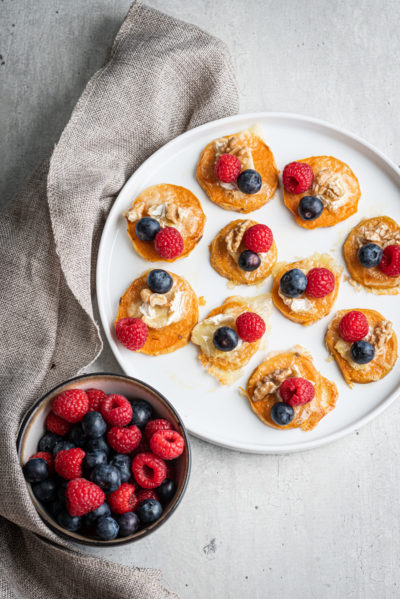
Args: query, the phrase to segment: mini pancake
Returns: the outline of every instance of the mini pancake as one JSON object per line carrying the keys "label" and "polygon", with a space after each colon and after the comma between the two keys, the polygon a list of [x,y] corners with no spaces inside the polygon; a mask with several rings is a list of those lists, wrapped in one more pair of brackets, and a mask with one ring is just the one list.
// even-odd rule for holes
{"label": "mini pancake", "polygon": [[236,296],[227,297],[223,305],[212,310],[204,320],[200,322],[193,330],[191,340],[194,344],[199,345],[199,360],[212,376],[216,378],[223,384],[232,383],[242,375],[242,367],[246,365],[259,348],[266,343],[267,331],[260,340],[249,343],[239,340],[239,344],[234,350],[225,352],[217,349],[213,343],[213,334],[220,326],[228,326],[236,330],[236,317],[245,312],[255,312],[262,317],[268,330],[268,322],[271,310],[271,303],[269,293],[251,298]]}
{"label": "mini pancake", "polygon": [[[330,227],[348,218],[357,212],[361,192],[358,180],[351,169],[347,164],[332,156],[314,156],[296,161],[309,164],[314,172],[314,181],[310,189],[300,194],[291,194],[284,189],[284,202],[295,217],[297,224],[307,229],[312,229],[320,227]],[[303,196],[317,195],[324,203],[324,209],[320,216],[313,220],[303,220],[298,213],[298,205]]]}
{"label": "mini pancake", "polygon": [[[123,214],[127,222],[129,236],[136,251],[145,259],[149,261],[160,261],[173,262],[190,254],[203,235],[206,218],[198,199],[191,191],[183,187],[170,184],[160,184],[146,188],[135,200],[130,209]],[[136,236],[135,226],[138,220],[146,215],[159,221],[162,227],[169,226],[178,229],[184,240],[184,252],[176,258],[170,259],[161,258],[155,249],[153,241],[142,241]]]}
{"label": "mini pancake", "polygon": [[[275,306],[286,318],[306,326],[310,325],[326,316],[330,312],[338,294],[342,269],[329,254],[316,254],[309,258],[288,264],[282,263],[277,264],[273,272],[274,280],[272,291],[272,299]],[[330,270],[335,275],[335,287],[333,291],[325,297],[319,298],[308,296],[306,292],[298,298],[288,298],[280,296],[280,281],[283,275],[288,271],[294,268],[298,268],[306,274],[313,268],[322,268],[322,267]]]}
{"label": "mini pancake", "polygon": [[[325,341],[328,349],[336,361],[347,384],[351,387],[353,382],[360,383],[367,383],[379,380],[386,376],[392,369],[397,359],[397,338],[394,330],[388,339],[382,337],[380,349],[375,339],[369,335],[364,339],[374,345],[375,351],[375,356],[373,360],[366,364],[362,365],[354,363],[351,359],[350,352],[351,343],[345,341],[340,337],[339,330],[339,324],[344,315],[351,310],[340,310],[336,315],[330,324],[325,337]],[[363,313],[366,317],[370,326],[370,331],[376,331],[377,326],[381,328],[385,323],[391,325],[380,313],[374,310],[356,308],[356,310]]]}
{"label": "mini pancake", "polygon": [[[262,132],[258,126],[214,140],[207,145],[203,151],[197,166],[197,180],[212,201],[224,209],[237,211],[243,213],[248,213],[257,209],[266,204],[273,196],[278,185],[278,173],[273,154],[262,138]],[[219,151],[223,153],[233,153],[238,156],[242,163],[242,170],[253,168],[262,176],[262,188],[255,194],[245,194],[240,191],[235,184],[223,184],[215,177],[214,170]],[[250,150],[252,159],[245,153]]]}
{"label": "mini pancake", "polygon": [[[273,267],[277,259],[277,248],[274,240],[270,249],[265,255],[261,255],[261,264],[255,271],[247,272],[240,268],[237,262],[228,250],[226,240],[229,233],[242,225],[242,234],[250,227],[258,224],[256,221],[239,219],[231,222],[220,231],[211,243],[209,247],[210,253],[210,262],[212,267],[222,276],[236,284],[243,284],[252,285],[260,283],[270,275]],[[240,253],[246,249],[242,239],[234,257],[239,257]]]}
{"label": "mini pancake", "polygon": [[[155,356],[173,352],[186,345],[189,341],[192,329],[198,321],[198,300],[194,292],[188,282],[183,278],[173,273],[169,272],[173,280],[173,285],[172,289],[169,293],[178,291],[182,294],[182,298],[181,308],[182,312],[181,316],[178,320],[160,328],[153,328],[148,325],[148,337],[144,346],[137,352]],[[148,289],[147,284],[147,276],[150,271],[146,271],[143,275],[138,278],[130,285],[121,298],[115,323],[122,318],[133,317],[143,317],[139,309],[143,302],[141,297],[141,293],[144,289]]]}
{"label": "mini pancake", "polygon": [[[301,347],[296,347],[289,351],[282,353],[273,353],[257,367],[249,378],[246,394],[252,409],[261,421],[270,427],[282,430],[300,428],[305,431],[312,430],[324,416],[334,409],[338,396],[338,391],[336,385],[321,375],[314,366],[311,355]],[[285,379],[293,376],[305,378],[314,384],[315,396],[311,402],[294,407],[294,418],[287,426],[279,426],[274,423],[271,417],[271,408],[280,399],[277,395],[277,390],[281,384],[271,393],[266,394],[263,398],[256,401],[254,397],[254,393],[257,386],[266,377],[275,373],[279,374],[286,369],[291,372]]]}
{"label": "mini pancake", "polygon": [[353,280],[360,284],[370,291],[374,291],[383,294],[387,293],[391,294],[400,292],[400,277],[391,277],[382,272],[379,267],[366,268],[362,266],[358,259],[358,251],[363,244],[370,243],[375,243],[384,249],[389,245],[396,244],[400,245],[400,227],[394,220],[386,216],[381,216],[362,220],[358,225],[351,230],[344,244],[343,249],[345,261],[348,269]]}

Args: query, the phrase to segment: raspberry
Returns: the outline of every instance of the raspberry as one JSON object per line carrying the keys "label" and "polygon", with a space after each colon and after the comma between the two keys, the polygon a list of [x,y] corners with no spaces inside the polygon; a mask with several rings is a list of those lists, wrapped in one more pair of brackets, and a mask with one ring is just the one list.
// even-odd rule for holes
{"label": "raspberry", "polygon": [[120,343],[129,350],[134,351],[141,349],[145,345],[148,335],[148,329],[146,324],[139,318],[124,318],[117,321],[115,325],[115,330],[116,336]]}
{"label": "raspberry", "polygon": [[185,443],[183,437],[175,431],[171,430],[165,430],[163,431],[159,431],[153,434],[150,440],[150,449],[155,455],[165,460],[172,460],[182,455]]}
{"label": "raspberry", "polygon": [[69,432],[71,428],[71,424],[51,411],[48,415],[46,419],[45,425],[47,430],[51,432],[61,436],[65,436]]}
{"label": "raspberry", "polygon": [[267,226],[263,224],[258,224],[248,228],[245,232],[243,237],[243,241],[246,248],[254,252],[259,253],[264,253],[268,252],[272,245],[273,241],[273,235],[271,229]]}
{"label": "raspberry", "polygon": [[264,334],[266,330],[266,326],[264,321],[258,314],[251,312],[245,312],[238,316],[236,320],[236,326],[239,337],[243,340],[247,342],[252,342],[256,341],[261,338]]}
{"label": "raspberry", "polygon": [[145,429],[145,435],[147,439],[150,439],[154,433],[160,430],[172,430],[172,426],[170,422],[164,419],[154,419],[156,420],[151,420],[146,424]]}
{"label": "raspberry", "polygon": [[289,193],[298,194],[305,192],[310,188],[313,181],[314,175],[311,166],[305,163],[297,162],[292,162],[284,167],[282,178],[283,184],[285,188]]}
{"label": "raspberry", "polygon": [[172,259],[176,258],[182,254],[184,250],[184,241],[179,231],[173,227],[165,227],[158,232],[154,241],[154,246],[157,253],[163,258],[168,259]]}
{"label": "raspberry", "polygon": [[384,249],[382,259],[379,265],[380,270],[385,274],[389,276],[394,277],[400,276],[400,245],[390,245]]}
{"label": "raspberry", "polygon": [[215,166],[214,173],[216,178],[221,181],[226,183],[230,183],[235,182],[241,171],[241,163],[238,157],[231,154],[222,154],[218,159]]}
{"label": "raspberry", "polygon": [[107,503],[109,504],[111,511],[117,514],[122,514],[129,511],[135,511],[138,504],[138,499],[135,494],[135,486],[131,484],[127,483],[123,483],[117,490],[111,493],[107,497]]}
{"label": "raspberry", "polygon": [[54,468],[54,461],[52,453],[48,452],[40,451],[31,456],[29,459],[39,458],[45,460],[48,465],[49,472],[50,474],[53,472]]}
{"label": "raspberry", "polygon": [[71,449],[61,450],[56,455],[54,463],[56,473],[63,477],[65,479],[69,480],[82,477],[82,462],[86,454],[85,451],[80,448],[73,448]]}
{"label": "raspberry", "polygon": [[132,407],[129,401],[121,395],[114,394],[116,395],[110,395],[102,401],[100,411],[106,422],[112,426],[123,427],[131,422],[132,418]]}
{"label": "raspberry", "polygon": [[333,273],[329,270],[325,268],[313,268],[308,272],[307,277],[307,282],[306,293],[310,296],[316,298],[320,298],[324,297],[329,294],[334,290],[335,286],[335,277]]}
{"label": "raspberry", "polygon": [[344,315],[339,324],[339,334],[345,341],[352,342],[358,341],[364,338],[369,333],[369,326],[367,318],[362,312],[356,311],[350,311]]}
{"label": "raspberry", "polygon": [[137,483],[142,487],[146,489],[150,489],[158,487],[165,478],[167,469],[163,460],[156,456],[150,453],[142,453],[135,456],[132,461],[132,472]]}
{"label": "raspberry", "polygon": [[115,426],[110,429],[107,434],[107,439],[109,444],[117,453],[128,454],[135,450],[139,445],[142,435],[140,429],[136,425],[132,425],[123,429]]}
{"label": "raspberry", "polygon": [[68,482],[65,493],[67,510],[71,516],[81,516],[93,511],[102,505],[105,500],[105,494],[97,485],[82,478],[77,478]]}
{"label": "raspberry", "polygon": [[296,377],[292,378],[289,378],[283,381],[279,389],[279,391],[282,401],[293,407],[305,404],[311,401],[315,395],[315,390],[313,384],[309,381],[300,377]]}
{"label": "raspberry", "polygon": [[154,490],[150,489],[140,489],[137,494],[137,496],[138,504],[147,499],[154,499],[158,501],[160,501],[159,500],[158,496]]}
{"label": "raspberry", "polygon": [[71,389],[59,394],[53,401],[52,408],[54,413],[58,416],[71,423],[75,423],[81,421],[83,417],[89,410],[89,401],[85,391],[78,389]]}
{"label": "raspberry", "polygon": [[107,396],[105,392],[101,390],[97,389],[89,389],[85,391],[87,395],[89,400],[89,407],[90,411],[99,411],[102,400],[106,398]]}

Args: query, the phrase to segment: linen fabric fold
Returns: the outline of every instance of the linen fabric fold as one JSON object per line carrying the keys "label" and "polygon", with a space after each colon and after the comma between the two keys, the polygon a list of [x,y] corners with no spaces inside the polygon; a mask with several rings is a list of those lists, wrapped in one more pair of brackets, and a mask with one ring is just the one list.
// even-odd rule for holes
{"label": "linen fabric fold", "polygon": [[77,546],[61,539],[46,527],[37,514],[27,492],[16,450],[18,428],[26,410],[48,389],[85,368],[97,357],[103,346],[92,308],[95,265],[99,240],[106,216],[116,196],[127,179],[147,157],[168,141],[188,129],[208,121],[237,113],[238,97],[232,62],[224,43],[196,28],[136,2],[132,6],[117,35],[107,62],[89,81],[50,158],[43,162],[0,217],[0,314],[2,337],[0,349],[0,466],[2,484],[0,488],[0,596],[5,599],[36,598],[79,599],[84,597],[157,599],[177,596],[163,588],[160,571],[125,567],[80,553]]}

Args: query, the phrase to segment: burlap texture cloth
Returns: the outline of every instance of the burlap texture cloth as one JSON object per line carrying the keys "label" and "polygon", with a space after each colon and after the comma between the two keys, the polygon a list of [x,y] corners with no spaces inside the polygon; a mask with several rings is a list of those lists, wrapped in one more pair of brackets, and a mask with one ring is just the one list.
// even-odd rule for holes
{"label": "burlap texture cloth", "polygon": [[40,166],[0,218],[0,310],[1,326],[0,367],[0,595],[2,599],[152,598],[177,597],[162,586],[160,571],[125,567],[77,552],[76,546],[60,539],[43,524],[30,501],[16,452],[16,440],[19,424],[28,407],[54,385],[74,375],[92,362],[101,351],[102,341],[93,315],[91,295],[94,287],[94,269],[101,229],[113,201],[126,180],[145,159],[166,142],[188,129],[208,121],[235,113],[238,109],[237,90],[230,56],[224,44],[195,27],[174,19],[139,3],[134,3],[117,35],[107,62],[91,79],[78,102],[64,131],[50,158]]}

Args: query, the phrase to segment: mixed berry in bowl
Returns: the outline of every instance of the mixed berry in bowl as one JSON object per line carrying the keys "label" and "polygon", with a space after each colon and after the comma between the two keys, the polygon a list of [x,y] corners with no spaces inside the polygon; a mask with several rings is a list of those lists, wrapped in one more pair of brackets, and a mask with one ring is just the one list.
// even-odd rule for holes
{"label": "mixed berry in bowl", "polygon": [[178,478],[177,465],[185,450],[186,441],[169,419],[160,417],[149,402],[139,398],[128,398],[119,394],[107,394],[100,389],[88,389],[70,388],[56,395],[51,404],[51,409],[45,420],[45,432],[38,441],[37,451],[23,464],[23,472],[35,498],[49,517],[55,521],[66,533],[77,533],[89,540],[108,541],[131,536],[158,521],[176,496]]}

